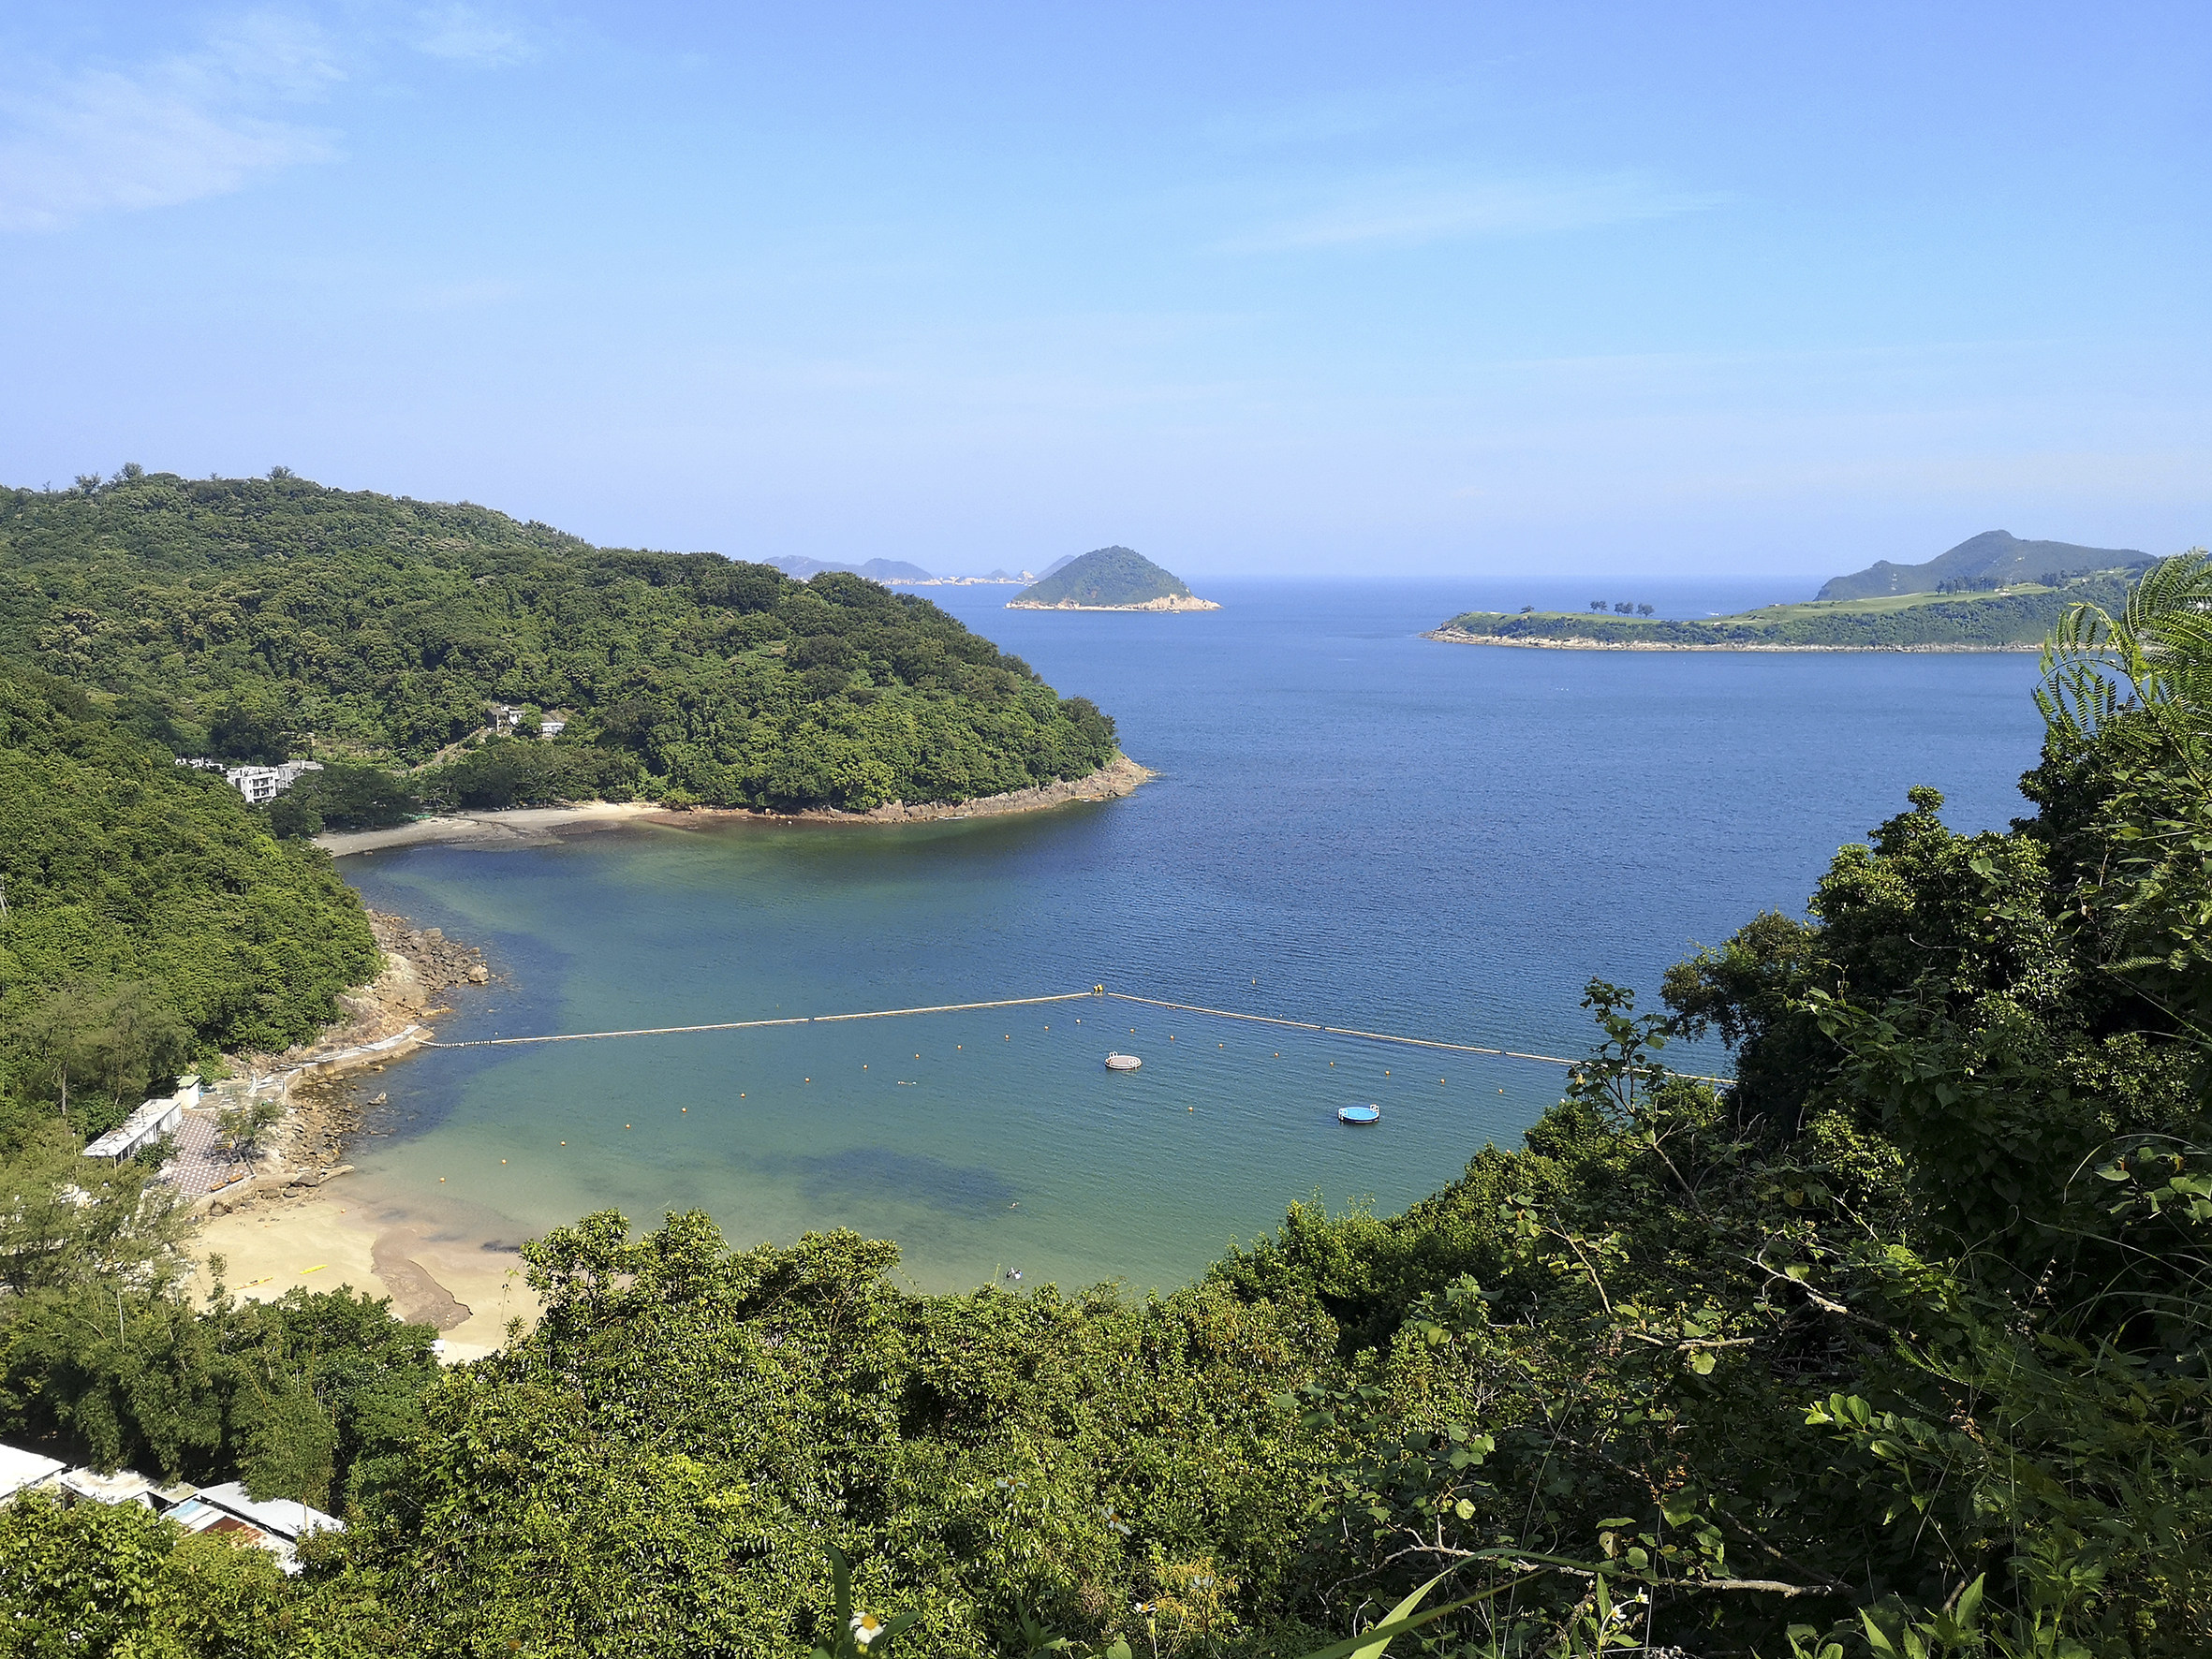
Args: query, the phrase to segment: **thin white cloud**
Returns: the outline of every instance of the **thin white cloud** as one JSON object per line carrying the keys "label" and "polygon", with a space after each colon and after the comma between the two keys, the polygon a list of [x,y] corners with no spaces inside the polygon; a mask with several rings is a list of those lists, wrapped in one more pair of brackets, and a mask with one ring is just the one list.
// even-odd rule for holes
{"label": "thin white cloud", "polygon": [[197,49],[139,64],[37,74],[19,63],[10,85],[0,81],[0,230],[48,230],[101,212],[170,206],[234,191],[271,169],[326,160],[334,154],[331,134],[285,117],[284,110],[319,97],[343,76],[326,37],[314,24],[265,12],[242,18],[211,36]]}
{"label": "thin white cloud", "polygon": [[530,36],[518,22],[476,5],[455,3],[423,9],[419,15],[419,32],[412,37],[415,48],[428,56],[483,66],[505,66],[533,56],[537,47]]}
{"label": "thin white cloud", "polygon": [[1453,184],[1391,178],[1338,189],[1327,199],[1222,241],[1219,251],[1234,253],[1290,252],[1368,245],[1408,247],[1451,241],[1538,235],[1594,227],[1663,218],[1709,210],[1729,199],[1719,193],[1684,191],[1630,172],[1580,177]]}

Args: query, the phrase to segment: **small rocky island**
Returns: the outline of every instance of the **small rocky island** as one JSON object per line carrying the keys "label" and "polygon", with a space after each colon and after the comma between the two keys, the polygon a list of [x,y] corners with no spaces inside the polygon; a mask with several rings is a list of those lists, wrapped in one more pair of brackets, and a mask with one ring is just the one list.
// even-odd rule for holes
{"label": "small rocky island", "polygon": [[1089,610],[1197,611],[1219,609],[1219,604],[1196,597],[1180,579],[1127,547],[1114,546],[1097,550],[1064,562],[1009,603],[1008,608]]}

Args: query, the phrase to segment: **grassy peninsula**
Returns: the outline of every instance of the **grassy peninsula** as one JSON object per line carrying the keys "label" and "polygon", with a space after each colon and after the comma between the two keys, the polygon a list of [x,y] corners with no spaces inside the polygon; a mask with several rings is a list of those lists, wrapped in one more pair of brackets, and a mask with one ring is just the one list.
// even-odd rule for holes
{"label": "grassy peninsula", "polygon": [[1009,608],[1139,610],[1208,610],[1220,609],[1217,604],[1196,597],[1179,578],[1130,549],[1114,545],[1065,560],[1009,603]]}
{"label": "grassy peninsula", "polygon": [[2116,570],[2086,574],[2057,584],[2025,583],[1986,592],[1923,593],[1789,604],[1704,620],[1674,620],[1566,611],[1467,612],[1453,617],[1427,637],[1450,642],[1580,648],[1870,650],[2037,650],[2052,626],[2073,604],[2089,603],[2116,609],[2123,603],[2130,585],[2126,573]]}
{"label": "grassy peninsula", "polygon": [[[1627,1654],[1868,1659],[2194,1659],[2212,1622],[2212,567],[2189,558],[2154,570],[2113,625],[2060,636],[2030,816],[2003,832],[1953,833],[1930,787],[1835,859],[1802,918],[1768,912],[1665,976],[1662,1014],[1594,981],[1590,1057],[1518,1150],[1479,1149],[1459,1181],[1395,1217],[1302,1206],[1187,1290],[1139,1301],[1111,1287],[916,1296],[898,1285],[895,1247],[844,1232],[738,1249],[698,1213],[635,1234],[620,1214],[593,1214],[524,1248],[545,1316],[494,1358],[442,1372],[383,1303],[296,1290],[273,1307],[187,1300],[176,1285],[175,1221],[137,1171],[86,1177],[35,1114],[0,1117],[0,1431],[64,1453],[342,1509],[350,1530],[312,1546],[302,1576],[137,1508],[22,1498],[0,1507],[0,1624],[21,1652],[294,1656],[1075,1655],[1075,1659],[1335,1659],[1405,1605],[1427,1622],[1391,1651],[1527,1659]],[[1665,1045],[1707,1032],[1733,1049],[1737,1080],[1724,1089],[1669,1071]],[[150,878],[120,859],[120,892]]]}
{"label": "grassy peninsula", "polygon": [[[838,571],[801,582],[767,565],[694,554],[597,548],[546,525],[479,507],[327,489],[296,477],[201,480],[131,470],[67,491],[0,490],[0,653],[103,698],[119,723],[178,754],[278,759],[314,739],[317,754],[438,770],[413,780],[429,798],[482,806],[640,797],[717,806],[864,811],[893,800],[944,803],[1086,776],[1115,755],[1113,723],[1084,697],[1062,699],[1029,668],[928,602]],[[520,730],[494,731],[494,708],[518,710]],[[566,721],[556,741],[535,738],[542,717]]]}

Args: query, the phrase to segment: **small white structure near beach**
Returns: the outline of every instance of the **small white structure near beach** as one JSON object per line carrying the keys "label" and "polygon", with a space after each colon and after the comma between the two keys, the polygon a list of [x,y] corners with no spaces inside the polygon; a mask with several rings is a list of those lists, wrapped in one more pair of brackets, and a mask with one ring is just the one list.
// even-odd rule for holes
{"label": "small white structure near beach", "polygon": [[161,1137],[172,1133],[182,1124],[184,1110],[199,1103],[201,1080],[195,1075],[182,1079],[174,1095],[146,1101],[121,1124],[88,1144],[82,1152],[84,1156],[108,1158],[117,1162],[133,1155]]}

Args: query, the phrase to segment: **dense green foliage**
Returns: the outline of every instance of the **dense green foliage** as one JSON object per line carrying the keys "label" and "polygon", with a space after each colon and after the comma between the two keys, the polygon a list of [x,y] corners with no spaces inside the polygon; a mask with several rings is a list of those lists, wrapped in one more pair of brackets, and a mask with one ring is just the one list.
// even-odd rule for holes
{"label": "dense green foliage", "polygon": [[0,877],[7,905],[0,920],[0,1116],[36,1101],[95,1134],[138,1105],[148,1083],[219,1049],[284,1050],[335,1017],[337,993],[373,975],[376,956],[360,903],[320,852],[274,840],[266,821],[217,775],[175,766],[169,752],[116,722],[113,704],[34,672],[0,666]]}
{"label": "dense green foliage", "polygon": [[1895,609],[1867,611],[1813,604],[1717,619],[1678,621],[1551,612],[1522,613],[1467,612],[1452,618],[1441,626],[1478,636],[1519,639],[1590,640],[1607,644],[1734,646],[1821,646],[1861,649],[1909,647],[2028,647],[2040,643],[2069,608],[2078,603],[2118,604],[2127,590],[2121,579],[2108,575],[2080,579],[2050,591],[1972,596],[1927,595],[1924,600]]}
{"label": "dense green foliage", "polygon": [[422,764],[491,727],[494,704],[568,715],[553,757],[425,781],[425,793],[481,803],[633,793],[721,805],[869,809],[891,800],[955,801],[1089,773],[1114,753],[1113,725],[1084,698],[1061,699],[1029,669],[926,601],[838,572],[800,583],[768,566],[698,555],[606,550],[489,510],[324,489],[299,478],[193,481],[156,473],[69,492],[0,491],[0,654],[117,698],[120,716],[178,752],[268,759],[314,737],[317,749]]}
{"label": "dense green foliage", "polygon": [[407,821],[422,807],[422,798],[410,780],[379,767],[333,761],[318,771],[307,772],[265,808],[271,827],[279,837],[309,837],[327,830],[347,830],[389,827]]}
{"label": "dense green foliage", "polygon": [[1052,606],[1068,603],[1083,606],[1140,605],[1157,598],[1190,596],[1190,590],[1181,580],[1132,550],[1116,546],[1093,551],[1071,560],[1017,595],[1014,604]]}
{"label": "dense green foliage", "polygon": [[[594,1215],[527,1248],[545,1317],[500,1355],[422,1386],[361,1304],[320,1315],[344,1373],[394,1408],[324,1457],[373,1415],[317,1388],[293,1307],[256,1351],[320,1413],[206,1456],[257,1457],[265,1486],[347,1490],[352,1530],[295,1585],[210,1593],[244,1651],[497,1654],[854,1652],[833,1550],[854,1563],[854,1608],[913,1620],[900,1652],[1294,1655],[1417,1604],[1425,1619],[1393,1652],[2112,1658],[2202,1654],[2212,1617],[2212,566],[2196,558],[2161,566],[2117,616],[2079,617],[2053,641],[2044,760],[2024,784],[2038,811],[2006,833],[1953,834],[1932,788],[1836,859],[1802,918],[1769,914],[1667,976],[1664,1016],[1594,982],[1599,1047],[1519,1151],[1482,1150],[1453,1185],[1395,1218],[1294,1208],[1281,1229],[1178,1294],[1137,1303],[1111,1291],[913,1296],[892,1284],[893,1249],[843,1233],[735,1253],[696,1214],[633,1241],[621,1216]],[[151,1313],[122,1399],[153,1456],[203,1339],[242,1311]],[[0,1301],[12,1402],[81,1398],[92,1325],[50,1326]],[[49,1629],[78,1590],[56,1515],[32,1505],[5,1519],[29,1566],[0,1580],[25,1629]],[[86,1237],[22,1307],[55,1305],[152,1241]],[[1739,1080],[1722,1091],[1666,1069],[1667,1043],[1709,1031],[1734,1050]],[[212,1569],[133,1531],[114,1550],[149,1587]],[[132,1629],[155,1630],[176,1599],[154,1587]],[[204,1634],[163,1651],[232,1652]]]}

